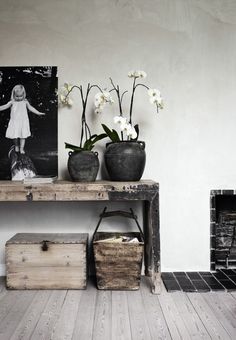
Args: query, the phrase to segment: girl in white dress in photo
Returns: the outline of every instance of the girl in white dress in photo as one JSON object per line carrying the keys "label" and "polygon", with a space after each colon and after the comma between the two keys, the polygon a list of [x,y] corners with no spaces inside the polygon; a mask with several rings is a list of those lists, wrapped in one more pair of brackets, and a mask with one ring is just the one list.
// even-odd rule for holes
{"label": "girl in white dress in photo", "polygon": [[15,147],[15,151],[24,154],[25,141],[31,134],[28,114],[28,110],[38,115],[45,115],[45,113],[40,112],[32,106],[30,104],[26,98],[26,93],[25,89],[23,85],[18,84],[12,89],[11,100],[7,104],[0,106],[0,111],[2,111],[11,108],[10,118],[6,132],[6,138],[13,139]]}

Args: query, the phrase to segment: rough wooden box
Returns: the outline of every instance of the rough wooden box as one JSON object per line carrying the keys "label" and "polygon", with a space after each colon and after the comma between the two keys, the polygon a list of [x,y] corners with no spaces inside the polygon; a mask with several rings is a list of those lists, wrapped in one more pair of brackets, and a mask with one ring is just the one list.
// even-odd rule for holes
{"label": "rough wooden box", "polygon": [[11,289],[85,289],[87,278],[87,252],[88,234],[53,234],[31,233],[19,233],[6,242],[6,277],[7,287]]}
{"label": "rough wooden box", "polygon": [[[141,275],[142,259],[143,257],[144,241],[140,233],[134,232],[124,233],[112,232],[114,233],[102,232],[97,232],[94,237],[93,243],[93,247],[95,262],[97,285],[98,289],[127,290],[135,290],[139,289]],[[115,236],[120,236],[137,237],[140,243],[130,243],[126,242],[118,243],[98,241]]]}

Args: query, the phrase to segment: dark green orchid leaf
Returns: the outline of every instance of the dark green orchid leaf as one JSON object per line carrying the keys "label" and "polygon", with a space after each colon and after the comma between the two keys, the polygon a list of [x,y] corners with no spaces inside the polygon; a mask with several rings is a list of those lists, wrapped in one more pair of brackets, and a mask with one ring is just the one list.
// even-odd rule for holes
{"label": "dark green orchid leaf", "polygon": [[104,124],[102,124],[102,126],[106,134],[111,140],[112,142],[116,142],[120,141],[120,139],[118,133],[114,130],[115,129],[111,130]]}
{"label": "dark green orchid leaf", "polygon": [[82,148],[78,146],[65,142],[65,148],[70,149],[74,151],[82,151]]}

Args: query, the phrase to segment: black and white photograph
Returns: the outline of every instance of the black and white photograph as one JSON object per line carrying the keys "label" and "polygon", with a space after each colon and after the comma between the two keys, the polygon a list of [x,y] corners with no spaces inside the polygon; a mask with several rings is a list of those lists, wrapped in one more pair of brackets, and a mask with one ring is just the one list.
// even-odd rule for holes
{"label": "black and white photograph", "polygon": [[1,143],[0,154],[0,180],[22,180],[26,178],[41,177],[56,177],[58,172],[57,131],[57,124],[58,120],[57,115],[58,101],[57,89],[58,85],[57,72],[57,67],[53,66],[30,66],[28,67],[0,67],[0,139]]}

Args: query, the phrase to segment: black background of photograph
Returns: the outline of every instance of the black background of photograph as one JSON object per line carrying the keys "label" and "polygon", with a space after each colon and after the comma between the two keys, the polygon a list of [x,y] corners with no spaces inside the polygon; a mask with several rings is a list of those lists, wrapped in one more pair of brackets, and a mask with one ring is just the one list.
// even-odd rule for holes
{"label": "black background of photograph", "polygon": [[[25,88],[26,92],[26,98],[33,107],[47,115],[40,116],[28,111],[31,132],[31,136],[26,139],[25,150],[26,154],[31,158],[36,168],[38,175],[49,176],[57,176],[58,172],[58,146],[57,142],[58,126],[58,105],[57,90],[58,86],[57,71],[57,67],[0,67],[0,106],[8,103],[11,99],[11,93],[14,86],[21,83]],[[10,109],[0,112],[0,179],[11,179],[10,172],[10,163],[8,157],[9,150],[13,144],[13,140],[6,138],[5,135],[10,117]]]}

